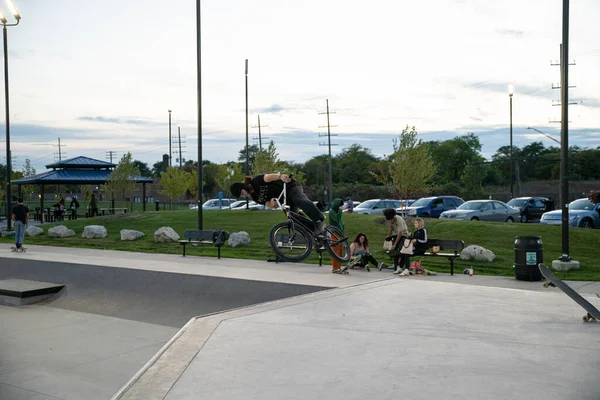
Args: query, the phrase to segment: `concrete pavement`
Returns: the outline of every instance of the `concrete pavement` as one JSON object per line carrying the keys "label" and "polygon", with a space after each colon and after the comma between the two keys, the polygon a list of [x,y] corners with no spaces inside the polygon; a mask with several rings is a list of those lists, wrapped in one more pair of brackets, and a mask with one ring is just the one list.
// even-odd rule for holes
{"label": "concrete pavement", "polygon": [[[381,398],[441,399],[489,398],[600,399],[597,369],[600,352],[600,323],[582,323],[583,309],[555,288],[543,289],[540,282],[521,282],[513,278],[454,275],[394,277],[388,272],[352,270],[350,276],[331,275],[330,266],[275,264],[257,261],[188,257],[34,246],[26,253],[11,253],[7,244],[0,247],[0,279],[26,273],[52,278],[52,270],[72,279],[74,268],[91,277],[111,276],[116,280],[137,272],[150,286],[164,273],[170,288],[183,281],[169,275],[183,274],[200,287],[210,281],[216,288],[214,295],[227,290],[228,280],[242,280],[233,294],[254,282],[256,286],[239,297],[267,289],[273,284],[284,284],[279,292],[304,290],[306,294],[229,310],[227,302],[221,311],[193,318],[181,329],[173,327],[184,317],[147,319],[137,303],[147,302],[152,308],[164,298],[149,300],[143,284],[130,288],[136,295],[128,298],[123,293],[128,287],[113,288],[114,300],[105,302],[108,309],[90,309],[92,302],[84,298],[92,286],[83,287],[85,274],[73,281],[67,295],[45,305],[21,307],[0,307],[0,315],[5,333],[0,340],[0,399],[106,399],[180,399]],[[570,283],[600,307],[598,281]],[[209,299],[184,289],[187,311],[203,308]],[[179,301],[167,301],[176,291],[168,291],[160,315],[178,307]],[[123,301],[138,311],[122,315]],[[78,310],[60,303],[82,304]],[[110,282],[98,279],[98,289]],[[188,299],[195,296],[197,304]]]}

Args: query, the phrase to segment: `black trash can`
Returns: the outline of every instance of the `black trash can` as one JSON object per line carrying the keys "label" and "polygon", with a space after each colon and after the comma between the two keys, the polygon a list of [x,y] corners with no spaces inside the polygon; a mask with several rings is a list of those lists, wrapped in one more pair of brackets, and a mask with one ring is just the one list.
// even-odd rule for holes
{"label": "black trash can", "polygon": [[538,264],[543,262],[543,247],[541,237],[537,236],[517,236],[514,245],[515,259],[513,268],[514,268],[515,277],[517,280],[540,281],[544,278],[538,268]]}
{"label": "black trash can", "polygon": [[156,199],[155,204],[156,211],[160,211],[160,203],[158,199],[157,201]]}

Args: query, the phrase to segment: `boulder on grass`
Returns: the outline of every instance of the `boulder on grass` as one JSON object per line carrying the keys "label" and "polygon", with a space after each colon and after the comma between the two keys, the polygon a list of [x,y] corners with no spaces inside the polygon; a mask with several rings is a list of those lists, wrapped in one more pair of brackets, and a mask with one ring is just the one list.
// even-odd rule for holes
{"label": "boulder on grass", "polygon": [[155,231],[154,236],[154,241],[157,242],[172,242],[177,241],[181,238],[180,237],[172,228],[168,227],[162,227]]}
{"label": "boulder on grass", "polygon": [[30,226],[26,229],[25,233],[27,236],[34,237],[40,235],[44,233],[44,231],[43,229],[36,226]]}
{"label": "boulder on grass", "polygon": [[91,239],[98,238],[106,238],[107,236],[107,231],[105,227],[100,225],[89,225],[84,227],[84,230],[81,237]]}
{"label": "boulder on grass", "polygon": [[483,261],[491,262],[495,259],[495,254],[490,250],[484,248],[484,247],[476,245],[470,245],[465,248],[461,251],[460,259],[464,260],[468,260]]}
{"label": "boulder on grass", "polygon": [[60,237],[58,238],[70,237],[75,236],[75,232],[72,230],[63,225],[59,225],[48,229],[48,236],[51,237]]}
{"label": "boulder on grass", "polygon": [[250,244],[250,238],[248,233],[244,231],[240,231],[242,232],[236,232],[231,234],[229,238],[228,243],[231,247],[235,247]]}
{"label": "boulder on grass", "polygon": [[131,241],[135,240],[144,236],[144,233],[140,232],[141,231],[126,229],[124,229],[120,231],[121,239],[123,241]]}

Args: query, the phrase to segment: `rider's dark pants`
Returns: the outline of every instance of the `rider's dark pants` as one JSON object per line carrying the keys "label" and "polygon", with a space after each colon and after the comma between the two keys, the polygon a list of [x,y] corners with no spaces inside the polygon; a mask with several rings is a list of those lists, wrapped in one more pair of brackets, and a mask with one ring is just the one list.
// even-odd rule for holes
{"label": "rider's dark pants", "polygon": [[294,181],[287,184],[287,201],[289,204],[291,209],[295,211],[299,208],[306,213],[313,222],[322,221],[325,219],[324,215],[320,212],[316,206],[304,193],[301,184]]}

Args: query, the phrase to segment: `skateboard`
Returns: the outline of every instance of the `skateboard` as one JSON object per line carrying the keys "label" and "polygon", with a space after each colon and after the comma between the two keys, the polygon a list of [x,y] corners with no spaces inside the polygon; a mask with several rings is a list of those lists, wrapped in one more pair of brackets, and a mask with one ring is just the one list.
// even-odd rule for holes
{"label": "skateboard", "polygon": [[11,250],[14,252],[26,252],[26,248],[24,247],[19,248],[13,247],[11,247]]}
{"label": "skateboard", "polygon": [[340,274],[348,274],[349,276],[349,272],[348,270],[349,266],[347,265],[343,266],[339,269],[339,272],[337,271],[333,273]]}
{"label": "skateboard", "polygon": [[540,262],[539,268],[542,275],[548,280],[543,283],[543,287],[556,287],[580,305],[587,313],[583,318],[583,322],[596,321],[600,320],[600,311],[595,306],[590,303],[572,288],[554,275],[547,266]]}

